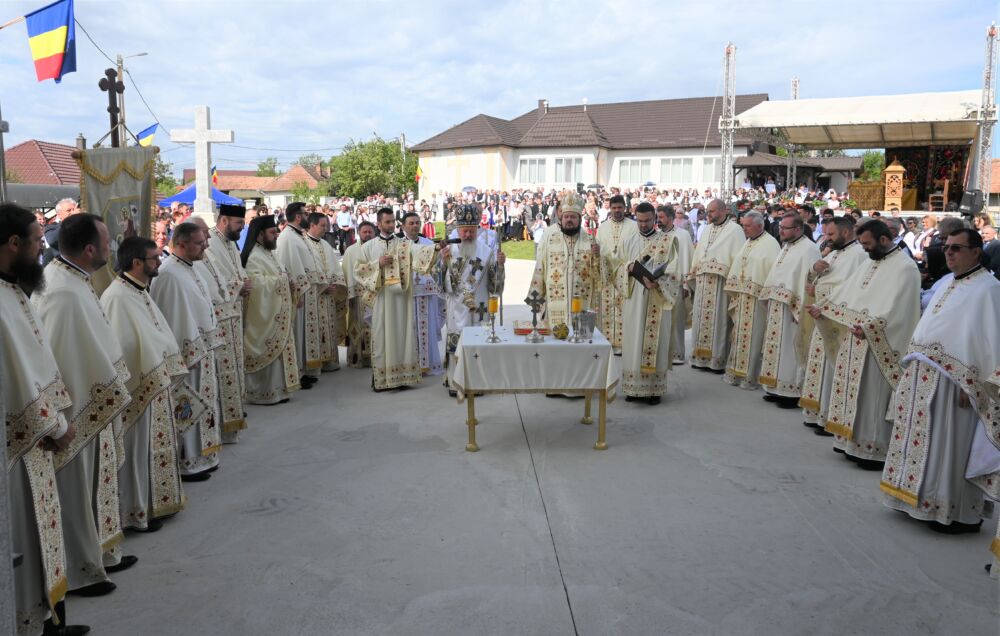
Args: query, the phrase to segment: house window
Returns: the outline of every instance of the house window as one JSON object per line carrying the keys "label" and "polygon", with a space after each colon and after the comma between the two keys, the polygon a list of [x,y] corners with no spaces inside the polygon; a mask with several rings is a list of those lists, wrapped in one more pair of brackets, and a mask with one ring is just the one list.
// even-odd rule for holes
{"label": "house window", "polygon": [[619,161],[619,182],[622,184],[631,184],[638,185],[649,181],[650,173],[651,160],[647,159],[623,159]]}
{"label": "house window", "polygon": [[702,181],[705,183],[721,183],[722,179],[722,162],[721,158],[703,158],[703,166]]}
{"label": "house window", "polygon": [[519,162],[519,182],[525,184],[539,184],[545,182],[545,159],[521,159]]}
{"label": "house window", "polygon": [[557,158],[555,161],[555,181],[558,183],[578,183],[582,181],[582,158]]}
{"label": "house window", "polygon": [[693,182],[692,177],[693,159],[689,158],[672,158],[661,160],[660,169],[660,183],[665,185],[686,186],[690,186]]}

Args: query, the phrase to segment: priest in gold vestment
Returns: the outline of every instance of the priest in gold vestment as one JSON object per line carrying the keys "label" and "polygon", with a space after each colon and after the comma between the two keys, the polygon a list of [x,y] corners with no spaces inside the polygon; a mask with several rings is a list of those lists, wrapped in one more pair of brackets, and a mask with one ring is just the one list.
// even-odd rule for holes
{"label": "priest in gold vestment", "polygon": [[[680,275],[682,281],[686,281],[691,267],[694,251],[694,245],[690,233],[683,229],[676,228],[674,224],[676,212],[672,205],[657,206],[657,223],[661,232],[670,236],[674,237]],[[672,316],[673,333],[671,346],[672,364],[684,364],[687,358],[685,336],[690,316],[690,291],[683,284],[673,305]]]}
{"label": "priest in gold vestment", "polygon": [[177,459],[177,439],[171,388],[188,374],[180,351],[165,318],[148,293],[149,282],[159,273],[159,250],[152,240],[134,236],[124,239],[118,247],[117,256],[120,272],[101,296],[101,306],[121,344],[131,377],[127,384],[132,400],[123,414],[122,456],[118,479],[123,528],[155,532],[162,524],[162,519],[181,510],[184,504]]}
{"label": "priest in gold vestment", "polygon": [[[667,376],[672,361],[673,305],[680,292],[681,280],[675,238],[656,229],[655,207],[647,202],[640,202],[635,209],[637,233],[626,239],[619,253],[621,261],[612,281],[624,298],[622,332],[622,387],[628,401],[641,399],[652,405],[659,404],[666,390]],[[631,274],[637,261],[650,271],[665,266],[661,275],[655,280],[645,278],[640,282]]]}
{"label": "priest in gold vestment", "polygon": [[427,274],[436,266],[438,245],[418,245],[394,235],[395,221],[392,209],[382,208],[376,213],[380,235],[362,246],[354,270],[356,284],[375,296],[372,308],[371,343],[372,387],[376,392],[419,384],[422,376],[417,356],[416,340],[413,326],[414,320],[413,273]]}
{"label": "priest in gold vestment", "polygon": [[347,288],[347,311],[345,340],[348,365],[354,368],[363,368],[371,365],[371,312],[375,296],[356,283],[355,267],[361,255],[363,246],[375,237],[377,229],[373,223],[365,221],[358,224],[358,241],[345,250],[341,263]]}
{"label": "priest in gold vestment", "polygon": [[325,238],[329,230],[329,218],[321,212],[312,212],[308,216],[309,227],[305,235],[307,244],[312,251],[325,285],[320,290],[318,298],[318,318],[320,334],[320,357],[323,364],[322,371],[327,372],[339,370],[340,366],[339,355],[340,325],[342,321],[339,314],[340,300],[346,299],[346,285],[339,255]]}
{"label": "priest in gold vestment", "polygon": [[48,338],[72,403],[64,412],[76,431],[75,440],[54,456],[66,547],[68,590],[88,595],[104,595],[116,589],[107,576],[106,567],[113,571],[127,568],[138,560],[134,556],[122,557],[117,547],[123,538],[119,513],[116,438],[121,429],[121,415],[131,398],[127,386],[130,376],[123,352],[90,282],[90,275],[104,266],[109,258],[109,238],[107,228],[98,216],[80,213],[64,220],[59,231],[60,255],[45,268],[45,291],[32,295],[32,302]]}
{"label": "priest in gold vestment", "polygon": [[299,367],[292,323],[295,316],[295,303],[290,278],[275,255],[278,233],[274,217],[269,215],[253,219],[240,257],[251,282],[251,291],[247,301],[244,325],[244,336],[247,394],[248,403],[270,405],[287,402],[292,393],[300,389]]}
{"label": "priest in gold vestment", "polygon": [[611,344],[616,354],[621,354],[624,298],[614,283],[620,265],[625,262],[624,243],[638,234],[636,221],[625,216],[625,198],[621,195],[613,195],[609,201],[610,213],[607,219],[599,226],[595,239],[600,248],[600,329]]}
{"label": "priest in gold vestment", "polygon": [[757,379],[759,375],[767,314],[767,303],[761,300],[761,294],[768,276],[781,249],[774,237],[764,229],[764,217],[758,212],[748,212],[740,220],[746,240],[732,266],[724,288],[728,295],[728,310],[732,325],[731,343],[723,380],[731,385],[750,390],[758,388]]}
{"label": "priest in gold vestment", "polygon": [[720,374],[724,373],[730,345],[730,329],[727,297],[724,287],[733,263],[743,246],[745,237],[738,224],[730,218],[727,208],[721,200],[713,199],[706,208],[709,226],[705,228],[696,246],[688,281],[689,286],[693,293],[693,314],[692,318],[693,340],[692,367]]}

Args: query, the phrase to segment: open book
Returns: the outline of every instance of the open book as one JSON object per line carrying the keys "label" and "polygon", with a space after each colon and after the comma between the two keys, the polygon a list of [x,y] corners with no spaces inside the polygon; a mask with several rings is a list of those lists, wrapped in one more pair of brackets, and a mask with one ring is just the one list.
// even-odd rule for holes
{"label": "open book", "polygon": [[647,268],[648,259],[641,261],[634,261],[629,275],[642,284],[644,279],[648,279],[655,283],[663,274],[667,266],[666,263],[661,264],[651,270]]}

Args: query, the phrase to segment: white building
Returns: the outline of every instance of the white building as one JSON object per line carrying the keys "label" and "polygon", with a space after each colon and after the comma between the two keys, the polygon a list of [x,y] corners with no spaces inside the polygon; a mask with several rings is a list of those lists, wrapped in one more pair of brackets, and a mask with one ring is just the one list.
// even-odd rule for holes
{"label": "white building", "polygon": [[[419,184],[419,198],[459,191],[470,185],[480,190],[559,189],[597,183],[609,187],[633,188],[652,183],[661,188],[720,188],[722,175],[718,121],[721,110],[721,98],[696,98],[552,107],[540,99],[537,108],[510,121],[480,114],[410,148],[418,154],[421,177]],[[751,149],[767,151],[769,147],[746,137],[734,140],[734,156],[746,156]],[[737,95],[735,112],[739,113],[768,99],[767,94]],[[736,184],[742,183],[742,173],[736,173]]]}

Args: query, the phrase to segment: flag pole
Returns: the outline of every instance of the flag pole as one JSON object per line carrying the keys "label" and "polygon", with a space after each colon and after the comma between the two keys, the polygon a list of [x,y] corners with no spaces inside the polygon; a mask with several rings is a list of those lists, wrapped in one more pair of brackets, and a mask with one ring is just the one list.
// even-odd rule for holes
{"label": "flag pole", "polygon": [[25,16],[21,16],[8,21],[6,23],[0,24],[0,29],[2,29],[16,24],[25,20]]}

